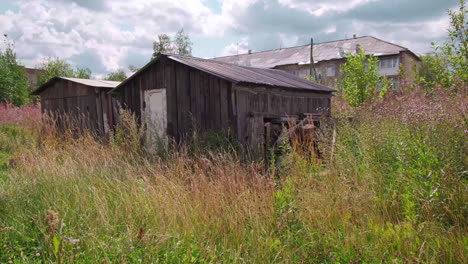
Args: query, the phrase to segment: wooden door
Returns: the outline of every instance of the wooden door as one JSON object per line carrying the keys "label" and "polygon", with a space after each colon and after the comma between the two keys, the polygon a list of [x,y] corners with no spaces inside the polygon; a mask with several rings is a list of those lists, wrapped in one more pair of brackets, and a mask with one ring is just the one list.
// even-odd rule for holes
{"label": "wooden door", "polygon": [[144,98],[145,102],[144,107],[144,118],[146,129],[146,134],[147,142],[149,147],[155,146],[159,142],[166,140],[167,120],[167,114],[166,89],[153,89],[144,91]]}

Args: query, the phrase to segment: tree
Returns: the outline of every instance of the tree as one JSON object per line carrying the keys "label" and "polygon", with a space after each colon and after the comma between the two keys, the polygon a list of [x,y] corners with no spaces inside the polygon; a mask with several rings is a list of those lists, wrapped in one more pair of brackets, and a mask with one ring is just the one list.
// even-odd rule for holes
{"label": "tree", "polygon": [[442,48],[442,52],[446,55],[451,67],[453,68],[455,75],[459,77],[463,82],[468,83],[468,21],[466,21],[466,17],[468,13],[468,11],[465,6],[465,0],[460,0],[460,5],[458,13],[455,11],[449,10],[448,13],[450,17],[451,21],[450,26],[448,30],[449,34],[449,39]]}
{"label": "tree", "polygon": [[341,81],[341,89],[344,93],[344,97],[352,107],[360,106],[374,97],[385,94],[386,91],[391,82],[385,78],[380,76],[378,72],[378,59],[372,55],[366,56],[364,50],[360,49],[355,55],[349,54],[346,55],[346,60],[341,69],[342,80]]}
{"label": "tree", "polygon": [[75,78],[88,79],[90,79],[92,75],[92,71],[88,68],[77,68],[75,71]]}
{"label": "tree", "polygon": [[128,68],[132,73],[134,73],[140,70],[142,68],[137,67],[133,65],[129,65]]}
{"label": "tree", "polygon": [[26,72],[24,68],[18,63],[14,49],[14,45],[7,40],[6,38],[5,43],[5,49],[3,50],[0,49],[0,102],[5,103],[12,103],[17,106],[23,105],[29,102],[29,86],[28,77]]}
{"label": "tree", "polygon": [[452,84],[452,80],[447,59],[443,54],[439,53],[421,56],[421,62],[419,66],[416,71],[416,82],[426,91],[430,91],[434,89],[436,85],[441,85],[444,87],[450,87]]}
{"label": "tree", "polygon": [[113,81],[123,81],[127,79],[127,76],[124,70],[122,69],[120,69],[114,72],[109,73],[104,79],[104,80]]}
{"label": "tree", "polygon": [[153,58],[157,56],[162,53],[169,52],[173,52],[172,40],[171,39],[167,34],[160,34],[162,35],[158,35],[158,40],[153,42]]}
{"label": "tree", "polygon": [[158,40],[153,42],[153,59],[160,54],[165,52],[169,53],[173,53],[190,56],[192,49],[192,42],[191,42],[188,34],[184,32],[183,28],[176,33],[174,40],[170,39],[172,38],[166,34],[158,35]]}
{"label": "tree", "polygon": [[50,59],[50,60],[42,62],[39,68],[41,71],[39,75],[38,76],[38,86],[40,86],[44,84],[50,80],[51,79],[58,76],[65,77],[75,77],[73,67],[65,61],[58,58]]}
{"label": "tree", "polygon": [[183,28],[177,32],[174,42],[175,50],[175,51],[178,54],[191,56],[192,47],[192,43],[187,33],[184,32]]}
{"label": "tree", "polygon": [[40,65],[39,69],[42,70],[38,77],[38,85],[40,86],[44,84],[54,77],[66,77],[75,78],[90,79],[92,74],[91,70],[88,68],[78,68],[74,69],[68,62],[59,58],[54,58],[44,62]]}
{"label": "tree", "polygon": [[[435,49],[435,57],[442,58],[447,62],[449,77],[453,80],[447,84],[451,84],[458,79],[462,81],[466,84],[468,84],[468,24],[467,17],[468,11],[465,5],[465,0],[460,0],[460,6],[458,12],[452,10],[448,10],[448,14],[450,17],[450,25],[448,31],[448,40],[441,46],[436,46],[435,43],[431,43]],[[444,83],[438,83],[446,87]]]}

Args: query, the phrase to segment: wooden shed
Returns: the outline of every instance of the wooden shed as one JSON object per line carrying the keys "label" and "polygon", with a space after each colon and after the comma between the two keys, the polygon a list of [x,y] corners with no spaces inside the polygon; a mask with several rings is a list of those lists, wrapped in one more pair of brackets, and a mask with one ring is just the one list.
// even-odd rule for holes
{"label": "wooden shed", "polygon": [[79,122],[79,124],[74,124],[76,129],[88,129],[101,136],[108,135],[115,123],[116,111],[115,100],[107,93],[121,82],[60,77],[55,77],[35,90],[32,94],[40,96],[41,108],[43,113],[47,113],[55,117],[59,126],[63,128],[74,122]]}
{"label": "wooden shed", "polygon": [[260,147],[266,144],[268,131],[264,129],[270,122],[284,120],[291,118],[298,120],[308,115],[330,115],[331,99],[334,89],[311,82],[280,70],[246,67],[212,60],[172,54],[161,54],[110,92],[115,93],[122,106],[134,112],[139,120],[147,125],[149,133],[161,136],[173,136],[178,142],[191,134],[195,127],[202,133],[208,131],[230,130],[241,143],[246,143],[253,147]]}

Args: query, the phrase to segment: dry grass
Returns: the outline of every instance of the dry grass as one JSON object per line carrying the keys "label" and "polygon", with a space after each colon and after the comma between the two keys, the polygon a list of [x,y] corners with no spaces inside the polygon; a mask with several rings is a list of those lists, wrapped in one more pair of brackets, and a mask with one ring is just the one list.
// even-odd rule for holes
{"label": "dry grass", "polygon": [[[324,158],[320,162],[295,152],[284,157],[274,177],[265,172],[262,163],[241,161],[237,155],[224,152],[192,152],[182,149],[166,152],[164,158],[149,156],[137,144],[140,133],[131,123],[124,126],[126,133],[110,144],[100,144],[91,136],[76,138],[41,134],[20,128],[16,133],[26,133],[31,145],[11,138],[10,134],[3,132],[0,142],[10,142],[12,147],[5,149],[16,161],[14,166],[8,166],[0,176],[0,262],[131,263],[450,263],[467,263],[466,188],[467,155],[466,134],[466,95],[461,95],[433,98],[422,95],[391,99],[385,104],[368,106],[353,112],[353,119],[338,119],[319,131]],[[336,140],[332,159],[329,128],[336,128]]]}

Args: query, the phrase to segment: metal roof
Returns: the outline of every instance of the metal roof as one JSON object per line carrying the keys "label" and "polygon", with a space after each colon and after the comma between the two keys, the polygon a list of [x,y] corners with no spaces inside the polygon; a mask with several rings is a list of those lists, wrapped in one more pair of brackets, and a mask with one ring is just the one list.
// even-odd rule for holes
{"label": "metal roof", "polygon": [[89,86],[104,88],[114,88],[120,84],[121,82],[116,81],[98,80],[87,79],[73,78],[63,77],[59,77],[59,78],[82,84]]}
{"label": "metal roof", "polygon": [[82,84],[93,87],[104,88],[109,88],[111,89],[117,87],[121,82],[114,81],[100,80],[82,79],[78,78],[60,77],[54,77],[34,91],[30,94],[36,95],[43,91],[44,90],[53,83],[60,79],[67,80],[73,82]]}
{"label": "metal roof", "polygon": [[[381,56],[398,54],[403,51],[409,51],[407,48],[369,36],[363,36],[363,37],[319,43],[313,45],[313,51],[314,63],[336,59],[342,59],[346,53],[356,54],[356,46],[360,45],[367,55]],[[253,53],[214,58],[214,60],[241,65],[258,67],[271,68],[282,65],[299,64],[310,64],[310,43],[309,45],[287,48],[266,51]]]}
{"label": "metal roof", "polygon": [[[260,85],[299,89],[311,90],[325,92],[332,92],[336,91],[335,89],[309,81],[289,73],[279,70],[241,66],[233,64],[217,61],[210,59],[205,59],[175,54],[166,53],[160,55],[188,66],[205,72],[234,83],[240,83]],[[145,66],[138,72],[133,75],[123,82],[117,87],[114,90],[118,89],[130,80],[159,59],[159,56]]]}

